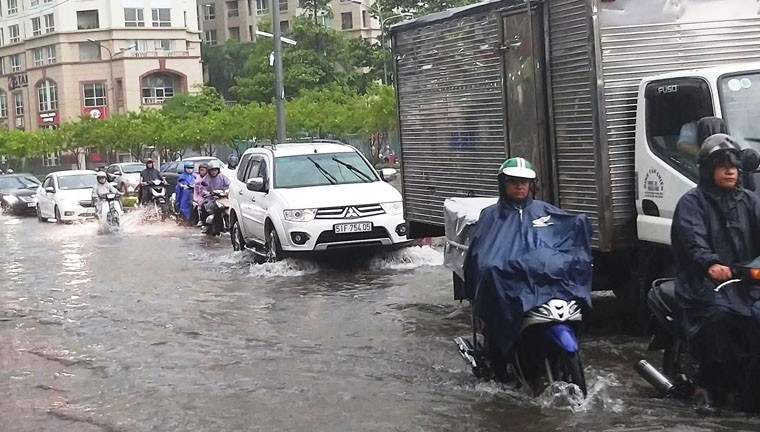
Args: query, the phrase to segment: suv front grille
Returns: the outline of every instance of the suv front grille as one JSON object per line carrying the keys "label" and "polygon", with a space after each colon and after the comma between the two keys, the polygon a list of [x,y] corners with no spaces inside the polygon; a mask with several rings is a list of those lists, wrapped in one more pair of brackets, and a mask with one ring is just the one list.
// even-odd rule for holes
{"label": "suv front grille", "polygon": [[371,232],[348,233],[342,234],[337,234],[333,231],[323,231],[316,240],[316,244],[332,243],[350,241],[375,240],[390,238],[387,230],[382,227],[374,227]]}
{"label": "suv front grille", "polygon": [[380,204],[369,204],[367,205],[361,205],[341,207],[337,207],[321,208],[317,210],[316,219],[354,219],[385,214],[385,212]]}

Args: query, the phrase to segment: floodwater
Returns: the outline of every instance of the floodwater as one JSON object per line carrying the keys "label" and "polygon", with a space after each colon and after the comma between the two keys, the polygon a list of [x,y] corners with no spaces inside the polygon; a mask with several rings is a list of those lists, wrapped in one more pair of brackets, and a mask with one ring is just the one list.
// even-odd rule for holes
{"label": "floodwater", "polygon": [[646,348],[645,340],[624,336],[618,329],[614,300],[596,296],[597,312],[589,321],[582,345],[590,397],[579,401],[565,385],[555,385],[539,398],[529,398],[513,387],[475,380],[459,356],[451,339],[468,332],[468,308],[452,300],[449,273],[441,267],[442,254],[433,248],[417,247],[376,258],[359,269],[343,270],[305,260],[253,266],[247,253],[232,253],[228,237],[207,238],[194,229],[164,224],[140,225],[132,214],[125,216],[125,228],[118,234],[101,235],[94,223],[61,226],[26,218],[0,217],[0,240],[4,248],[0,263],[0,431],[419,431],[692,430],[759,430],[760,420],[738,415],[715,419],[701,419],[683,402],[661,399],[631,370]]}

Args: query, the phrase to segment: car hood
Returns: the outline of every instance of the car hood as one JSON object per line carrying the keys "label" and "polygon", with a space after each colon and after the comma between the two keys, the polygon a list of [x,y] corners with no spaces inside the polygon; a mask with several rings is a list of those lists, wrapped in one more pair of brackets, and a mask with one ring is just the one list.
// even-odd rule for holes
{"label": "car hood", "polygon": [[122,174],[121,177],[131,184],[135,184],[139,183],[140,177],[140,173],[125,173],[127,174]]}
{"label": "car hood", "polygon": [[23,189],[4,189],[0,190],[0,195],[4,195],[25,196],[30,196],[36,194],[37,190],[37,188],[31,189],[27,189],[21,188]]}
{"label": "car hood", "polygon": [[86,188],[88,189],[59,190],[55,195],[55,199],[58,201],[83,201],[92,199],[92,188]]}
{"label": "car hood", "polygon": [[288,189],[276,189],[276,193],[285,201],[285,208],[316,208],[335,207],[351,205],[359,205],[401,201],[401,195],[395,187],[383,181],[378,181],[370,183],[362,183],[308,187]]}

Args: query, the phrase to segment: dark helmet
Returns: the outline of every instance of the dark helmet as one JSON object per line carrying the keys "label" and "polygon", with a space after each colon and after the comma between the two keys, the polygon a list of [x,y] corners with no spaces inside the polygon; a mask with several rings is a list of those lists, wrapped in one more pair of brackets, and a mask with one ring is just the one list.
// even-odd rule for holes
{"label": "dark helmet", "polygon": [[701,147],[702,143],[709,137],[715,134],[726,134],[727,131],[725,123],[721,118],[715,117],[702,117],[697,124],[697,141],[699,146]]}
{"label": "dark helmet", "polygon": [[152,158],[147,158],[145,161],[145,165],[147,166],[149,164],[153,164],[154,162]]}
{"label": "dark helmet", "polygon": [[738,167],[740,164],[740,157],[741,149],[736,140],[727,134],[719,133],[710,136],[703,142],[698,155],[698,160],[700,165],[712,165],[713,167],[719,163],[727,161]]}
{"label": "dark helmet", "polygon": [[236,154],[233,153],[229,155],[227,159],[228,163],[229,168],[233,168],[237,166],[239,160]]}
{"label": "dark helmet", "polygon": [[199,166],[198,170],[200,171],[200,169],[204,169],[208,170],[208,164],[204,162],[203,162],[199,164]]}

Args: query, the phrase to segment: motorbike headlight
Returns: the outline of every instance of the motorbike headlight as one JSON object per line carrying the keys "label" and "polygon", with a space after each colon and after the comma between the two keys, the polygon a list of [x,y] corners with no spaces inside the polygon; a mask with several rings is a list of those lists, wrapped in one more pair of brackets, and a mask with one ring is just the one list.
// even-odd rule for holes
{"label": "motorbike headlight", "polygon": [[397,215],[403,213],[403,206],[401,201],[397,201],[395,202],[381,203],[380,205],[387,214],[392,215]]}
{"label": "motorbike headlight", "polygon": [[315,209],[288,209],[283,211],[283,215],[286,221],[307,222],[311,221],[315,218],[317,210]]}
{"label": "motorbike headlight", "polygon": [[16,196],[10,195],[3,195],[3,200],[9,204],[12,204],[18,201],[18,199]]}
{"label": "motorbike headlight", "polygon": [[128,186],[127,188],[127,192],[133,192],[135,191],[135,187],[133,186]]}

